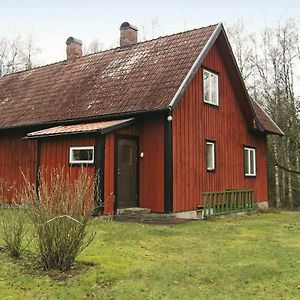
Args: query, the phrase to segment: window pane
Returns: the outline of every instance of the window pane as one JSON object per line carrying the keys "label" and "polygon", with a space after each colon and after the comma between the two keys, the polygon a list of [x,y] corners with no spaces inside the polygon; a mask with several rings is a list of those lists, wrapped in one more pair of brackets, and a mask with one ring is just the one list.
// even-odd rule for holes
{"label": "window pane", "polygon": [[211,74],[211,92],[212,94],[211,99],[212,103],[217,104],[218,104],[218,79],[217,75]]}
{"label": "window pane", "polygon": [[253,148],[244,148],[244,159],[245,175],[249,175],[254,176],[256,175],[256,168],[255,153],[255,149]]}
{"label": "window pane", "polygon": [[74,150],[73,153],[73,159],[76,160],[80,161],[85,160],[92,160],[92,155],[93,157],[92,150],[93,149],[90,149],[86,150]]}
{"label": "window pane", "polygon": [[219,100],[218,91],[218,75],[213,73],[206,70],[203,70],[203,93],[204,101],[211,104],[218,105]]}
{"label": "window pane", "polygon": [[207,169],[210,170],[214,170],[214,144],[212,143],[206,143],[207,165]]}
{"label": "window pane", "polygon": [[254,154],[254,150],[250,150],[249,152],[250,156],[249,154],[250,158],[249,158],[250,160],[250,174],[253,175],[255,174],[255,167]]}
{"label": "window pane", "polygon": [[132,146],[130,145],[123,145],[122,150],[122,163],[126,164],[130,166],[132,165]]}
{"label": "window pane", "polygon": [[203,74],[203,80],[204,96],[204,101],[208,102],[210,101],[209,97],[209,93],[210,79],[210,74],[208,72],[204,71]]}
{"label": "window pane", "polygon": [[244,149],[244,162],[245,174],[248,175],[249,173],[249,151],[248,149]]}
{"label": "window pane", "polygon": [[72,149],[72,162],[74,163],[78,162],[85,161],[93,162],[93,153],[94,149]]}

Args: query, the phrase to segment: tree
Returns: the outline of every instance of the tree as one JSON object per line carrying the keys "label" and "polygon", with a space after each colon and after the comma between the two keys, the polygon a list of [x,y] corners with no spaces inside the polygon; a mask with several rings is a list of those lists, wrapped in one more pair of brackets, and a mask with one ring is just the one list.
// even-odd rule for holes
{"label": "tree", "polygon": [[292,209],[296,206],[300,206],[299,196],[300,186],[300,180],[299,175],[296,171],[300,168],[300,100],[295,91],[294,80],[299,74],[299,67],[300,63],[299,54],[299,30],[294,20],[288,20],[283,24],[279,24],[273,27],[266,27],[263,31],[261,35],[247,33],[243,25],[240,21],[232,26],[228,32],[242,75],[248,88],[249,94],[261,104],[284,132],[285,136],[281,138],[277,136],[271,136],[268,139],[269,151],[269,187],[271,203],[279,207],[288,207]]}
{"label": "tree", "polygon": [[86,46],[83,47],[83,53],[84,55],[93,54],[99,52],[103,50],[103,46],[104,46],[102,42],[98,39],[94,39],[93,41]]}
{"label": "tree", "polygon": [[228,28],[227,32],[230,39],[231,45],[241,73],[244,81],[248,83],[247,86],[250,87],[250,81],[254,73],[254,66],[253,55],[254,57],[253,43],[255,39],[254,35],[247,32],[247,29],[242,20],[238,20],[234,25]]}
{"label": "tree", "polygon": [[141,31],[139,35],[139,39],[140,41],[144,41],[156,38],[162,35],[163,35],[163,30],[161,26],[160,27],[160,22],[158,17],[154,17],[153,19],[152,17],[150,28],[144,25],[142,27]]}
{"label": "tree", "polygon": [[20,71],[30,69],[36,66],[35,58],[39,50],[34,44],[33,39],[31,36],[25,39],[19,36],[9,39],[4,37],[0,38],[0,77]]}

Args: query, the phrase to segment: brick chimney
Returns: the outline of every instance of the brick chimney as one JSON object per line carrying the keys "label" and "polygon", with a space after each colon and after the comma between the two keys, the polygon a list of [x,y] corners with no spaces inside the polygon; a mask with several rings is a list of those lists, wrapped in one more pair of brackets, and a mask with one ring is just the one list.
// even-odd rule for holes
{"label": "brick chimney", "polygon": [[123,47],[128,47],[133,45],[137,43],[137,33],[138,29],[134,26],[127,22],[125,22],[121,24],[120,31],[120,46]]}
{"label": "brick chimney", "polygon": [[82,56],[82,41],[78,39],[71,37],[69,37],[66,42],[67,46],[66,53],[67,51],[67,60],[73,60],[77,58]]}

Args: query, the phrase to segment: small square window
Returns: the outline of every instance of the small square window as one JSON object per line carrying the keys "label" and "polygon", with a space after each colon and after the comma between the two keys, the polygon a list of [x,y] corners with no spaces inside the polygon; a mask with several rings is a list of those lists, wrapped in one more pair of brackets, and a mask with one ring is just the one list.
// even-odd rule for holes
{"label": "small square window", "polygon": [[94,147],[92,146],[87,146],[85,147],[70,147],[70,155],[69,160],[70,164],[90,164],[94,163]]}
{"label": "small square window", "polygon": [[217,106],[219,105],[219,98],[218,79],[218,75],[207,70],[203,70],[203,98],[205,103],[208,103]]}
{"label": "small square window", "polygon": [[245,176],[256,176],[256,153],[255,148],[245,147],[244,148],[244,166]]}
{"label": "small square window", "polygon": [[206,163],[207,171],[214,171],[215,169],[215,142],[211,141],[207,141],[206,144]]}

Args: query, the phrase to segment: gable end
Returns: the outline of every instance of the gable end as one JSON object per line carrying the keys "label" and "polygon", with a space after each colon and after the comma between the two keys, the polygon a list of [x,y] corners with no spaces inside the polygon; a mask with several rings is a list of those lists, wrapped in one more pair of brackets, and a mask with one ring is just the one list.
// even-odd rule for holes
{"label": "gable end", "polygon": [[204,47],[201,51],[195,62],[177,91],[170,103],[169,106],[170,109],[174,109],[177,105],[181,98],[191,81],[194,77],[212,46],[213,46],[221,31],[225,31],[224,30],[222,23],[219,23],[215,29],[213,33]]}

